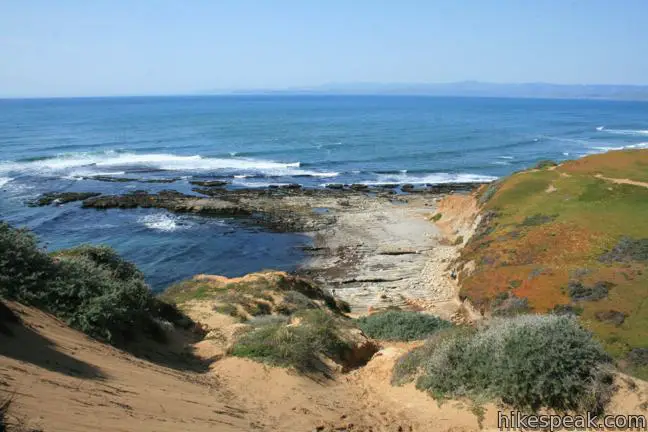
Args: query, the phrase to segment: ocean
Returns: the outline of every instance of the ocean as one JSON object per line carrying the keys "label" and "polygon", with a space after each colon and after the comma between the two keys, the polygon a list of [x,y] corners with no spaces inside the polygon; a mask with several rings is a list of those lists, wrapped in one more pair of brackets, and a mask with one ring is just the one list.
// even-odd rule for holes
{"label": "ocean", "polygon": [[[98,211],[81,209],[78,203],[39,208],[29,207],[26,202],[46,191],[93,191],[119,194],[129,191],[174,189],[191,194],[191,179],[224,179],[234,188],[299,183],[308,187],[322,187],[329,183],[434,183],[487,181],[533,165],[540,159],[565,160],[614,149],[648,147],[648,102],[389,96],[205,96],[197,97],[156,97],[0,100],[0,218],[12,224],[31,228],[49,251],[85,243],[108,244],[139,265],[156,291],[199,272],[235,276],[267,268],[294,270],[305,257],[301,247],[311,241],[304,235],[269,232],[243,225],[237,220],[178,215],[151,209]],[[176,179],[174,183],[104,182],[91,178],[100,175],[142,180]]]}

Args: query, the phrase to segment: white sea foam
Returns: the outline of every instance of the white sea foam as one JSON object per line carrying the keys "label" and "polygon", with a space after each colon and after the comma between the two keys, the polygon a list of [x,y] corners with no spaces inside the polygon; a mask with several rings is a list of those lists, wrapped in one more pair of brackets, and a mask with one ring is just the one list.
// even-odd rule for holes
{"label": "white sea foam", "polygon": [[13,178],[7,177],[0,177],[0,187],[6,186],[5,185],[13,180]]}
{"label": "white sea foam", "polygon": [[620,129],[608,129],[602,126],[598,127],[597,126],[597,131],[601,131],[613,134],[623,135],[636,136],[644,136],[648,135],[648,130],[642,130]]}
{"label": "white sea foam", "polygon": [[289,183],[266,182],[262,181],[238,181],[236,180],[232,182],[234,185],[249,188],[263,188],[271,186],[285,186],[291,184]]}
{"label": "white sea foam", "polygon": [[504,161],[493,161],[492,164],[497,165],[510,165],[510,162]]}
{"label": "white sea foam", "polygon": [[[233,170],[250,171],[268,175],[306,175],[322,177],[332,177],[339,174],[334,172],[322,172],[300,169],[300,162],[278,162],[258,159],[238,158],[209,158],[198,155],[188,156],[169,154],[146,154],[118,153],[111,151],[98,154],[82,153],[60,156],[43,160],[20,162],[7,162],[0,164],[0,172],[4,173],[15,172],[27,172],[32,174],[91,175],[104,174],[93,170],[99,168],[103,171],[117,168],[126,170],[130,168],[179,171],[204,171]],[[81,171],[73,171],[77,169],[84,169]]]}
{"label": "white sea foam", "polygon": [[617,150],[632,149],[639,149],[648,148],[648,142],[641,142],[641,143],[625,145],[623,146],[597,146],[591,147],[592,150],[596,150],[600,152],[604,152]]}
{"label": "white sea foam", "polygon": [[364,181],[359,183],[370,185],[374,185],[390,183],[407,184],[429,184],[456,183],[473,183],[488,182],[496,180],[498,177],[493,176],[465,173],[459,173],[455,174],[447,173],[433,173],[435,174],[413,175],[398,175],[394,174],[386,175],[379,175],[376,181]]}
{"label": "white sea foam", "polygon": [[138,219],[138,222],[153,230],[165,232],[172,232],[181,229],[185,229],[190,227],[190,225],[181,221],[177,216],[166,214],[155,214],[144,216]]}
{"label": "white sea foam", "polygon": [[515,158],[512,156],[499,156],[499,158],[504,159],[511,160]]}

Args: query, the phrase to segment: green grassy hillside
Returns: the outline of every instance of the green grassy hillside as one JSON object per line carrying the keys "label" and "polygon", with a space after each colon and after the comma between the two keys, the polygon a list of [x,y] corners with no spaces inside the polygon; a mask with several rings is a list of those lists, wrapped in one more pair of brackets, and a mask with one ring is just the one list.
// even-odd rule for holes
{"label": "green grassy hillside", "polygon": [[480,191],[484,217],[475,235],[461,254],[464,262],[474,261],[475,271],[462,273],[461,295],[470,299],[479,308],[506,315],[510,308],[529,308],[537,312],[577,312],[584,324],[596,334],[609,352],[619,360],[621,367],[642,377],[648,377],[648,182],[648,150],[610,152],[564,163],[556,167],[548,166],[515,174]]}

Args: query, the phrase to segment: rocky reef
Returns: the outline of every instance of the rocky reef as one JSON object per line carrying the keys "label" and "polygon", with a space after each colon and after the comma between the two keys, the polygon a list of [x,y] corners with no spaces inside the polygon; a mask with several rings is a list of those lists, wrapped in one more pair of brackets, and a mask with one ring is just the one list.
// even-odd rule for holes
{"label": "rocky reef", "polygon": [[401,193],[396,185],[389,184],[373,186],[363,185],[330,185],[326,188],[315,189],[305,188],[298,184],[281,185],[252,189],[238,189],[226,188],[227,183],[219,180],[193,181],[195,195],[186,194],[173,190],[164,190],[156,193],[140,190],[117,195],[105,195],[95,192],[56,192],[44,194],[29,204],[37,206],[68,203],[75,201],[82,201],[82,207],[102,210],[109,209],[157,208],[179,213],[190,213],[208,216],[245,218],[248,223],[257,224],[274,231],[283,232],[314,232],[334,223],[336,218],[332,209],[355,209],[360,210],[368,208],[373,201],[396,202],[407,202],[409,196],[426,196],[473,190],[480,184],[466,183],[415,186],[402,185],[401,190],[407,189],[408,193]]}

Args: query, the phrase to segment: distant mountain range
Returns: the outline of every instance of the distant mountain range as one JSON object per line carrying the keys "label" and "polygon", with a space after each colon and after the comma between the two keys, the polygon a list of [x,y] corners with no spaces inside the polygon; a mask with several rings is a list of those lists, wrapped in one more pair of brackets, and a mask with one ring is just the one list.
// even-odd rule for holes
{"label": "distant mountain range", "polygon": [[441,96],[486,97],[539,98],[579,99],[647,100],[648,100],[648,85],[574,85],[539,83],[505,84],[470,81],[451,83],[415,83],[409,84],[363,83],[329,84],[311,87],[299,87],[283,89],[252,89],[228,91],[221,91],[217,90],[202,92],[200,94],[240,94],[323,95],[327,94],[350,95],[418,95]]}

